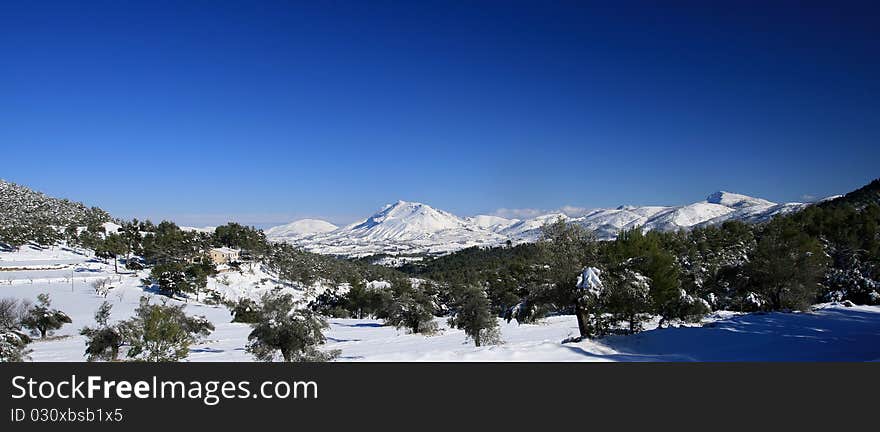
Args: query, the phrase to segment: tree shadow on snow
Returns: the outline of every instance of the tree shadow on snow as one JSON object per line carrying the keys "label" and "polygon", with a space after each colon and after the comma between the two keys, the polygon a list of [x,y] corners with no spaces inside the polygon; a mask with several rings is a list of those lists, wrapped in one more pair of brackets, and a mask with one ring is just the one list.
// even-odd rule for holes
{"label": "tree shadow on snow", "polygon": [[[820,310],[809,313],[778,313],[742,315],[719,321],[703,327],[684,327],[649,330],[635,335],[606,337],[601,342],[626,356],[654,357],[666,361],[868,361],[880,359],[880,314],[855,310],[834,308]],[[636,357],[626,357],[632,359],[622,361],[641,361]],[[598,356],[608,358],[615,356]]]}
{"label": "tree shadow on snow", "polygon": [[364,328],[377,328],[384,327],[384,325],[379,323],[360,323],[352,324],[338,323],[334,323],[337,325],[345,327]]}

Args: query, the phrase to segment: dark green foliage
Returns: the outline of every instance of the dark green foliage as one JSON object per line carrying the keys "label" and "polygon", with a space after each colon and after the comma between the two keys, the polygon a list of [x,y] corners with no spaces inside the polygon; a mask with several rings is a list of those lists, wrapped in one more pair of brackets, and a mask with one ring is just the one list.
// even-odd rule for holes
{"label": "dark green foliage", "polygon": [[386,280],[403,277],[400,271],[385,267],[368,264],[362,260],[349,260],[308,252],[285,243],[274,243],[268,246],[269,252],[264,259],[269,269],[277,273],[282,281],[296,282],[309,286],[320,280],[334,284],[341,284],[356,280]]}
{"label": "dark green foliage", "polygon": [[321,294],[317,295],[313,301],[308,304],[308,308],[321,315],[336,318],[348,318],[352,315],[349,311],[348,298],[345,294],[341,294],[339,288],[325,289]]}
{"label": "dark green foliage", "polygon": [[106,235],[103,239],[96,239],[93,246],[95,251],[95,255],[102,258],[114,260],[114,269],[117,274],[118,272],[118,257],[121,255],[126,255],[131,251],[129,241],[122,236],[116,233],[111,233]]}
{"label": "dark green foliage", "polygon": [[149,264],[179,262],[189,262],[199,257],[202,252],[211,246],[211,237],[207,234],[194,231],[182,231],[174,222],[162,221],[153,231],[144,235],[141,241],[144,258]]}
{"label": "dark green foliage", "polygon": [[247,351],[257,359],[263,361],[272,361],[278,353],[287,362],[306,362],[329,361],[339,355],[338,351],[322,352],[317,347],[325,342],[323,331],[330,327],[321,316],[307,308],[299,308],[291,295],[271,292],[262,296],[258,320],[252,326],[253,330],[248,337]]}
{"label": "dark green foliage", "polygon": [[15,248],[31,242],[45,246],[53,245],[66,236],[59,227],[98,225],[111,219],[105,211],[95,207],[89,208],[82,204],[64,199],[53,198],[14,183],[0,180],[0,242]]}
{"label": "dark green foliage", "polygon": [[71,323],[71,318],[62,311],[51,308],[51,302],[48,294],[44,293],[37,296],[37,304],[32,307],[21,321],[22,327],[30,329],[34,332],[39,334],[41,338],[45,338],[50,332],[61,328],[64,324]]}
{"label": "dark green foliage", "polygon": [[255,323],[259,322],[260,316],[260,306],[254,300],[247,298],[242,298],[235,302],[230,309],[233,315],[233,319],[232,322],[247,323]]}
{"label": "dark green foliage", "polygon": [[577,318],[580,336],[587,337],[592,334],[589,323],[591,313],[599,313],[589,309],[593,302],[577,284],[577,277],[585,266],[596,261],[598,257],[597,243],[593,234],[579,225],[569,224],[561,219],[553,223],[543,226],[541,238],[538,244],[541,262],[546,269],[543,273],[546,282],[535,286],[531,295],[539,302],[553,304],[558,308],[570,308]]}
{"label": "dark green foliage", "polygon": [[169,362],[178,361],[188,356],[190,346],[207,336],[214,330],[214,326],[202,316],[191,317],[184,313],[185,305],[151,304],[148,297],[142,297],[134,317],[118,324],[117,328],[126,342],[130,347],[126,354],[128,358],[144,361],[157,362]]}
{"label": "dark green foliage", "polygon": [[80,330],[80,334],[86,337],[86,347],[85,354],[89,361],[101,360],[106,361],[114,361],[118,359],[119,350],[125,343],[122,332],[118,327],[109,325],[110,314],[112,307],[107,301],[104,301],[96,312],[95,319],[98,325],[96,328],[86,327]]}
{"label": "dark green foliage", "polygon": [[268,252],[268,244],[265,235],[262,231],[248,226],[244,226],[233,222],[219,226],[214,231],[211,241],[216,246],[222,246],[236,248],[245,251],[253,257],[260,257]]}
{"label": "dark green foliage", "polygon": [[633,270],[624,266],[613,271],[609,271],[603,281],[606,286],[606,291],[602,299],[603,303],[603,309],[612,316],[612,321],[616,324],[620,322],[627,322],[629,334],[641,331],[643,321],[649,317],[652,310],[652,301],[650,293],[650,279]]}
{"label": "dark green foliage", "polygon": [[31,307],[29,303],[12,298],[4,298],[0,300],[0,363],[5,362],[17,362],[24,361],[30,352],[26,346],[32,341],[26,334],[21,331],[23,326],[22,322],[28,315]]}
{"label": "dark green foliage", "polygon": [[490,303],[483,289],[477,286],[467,285],[453,290],[451,315],[447,322],[452,327],[464,330],[466,335],[472,339],[478,348],[483,344],[495,344],[500,342],[500,334],[496,317],[490,309]]}
{"label": "dark green foliage", "polygon": [[786,218],[779,218],[766,225],[760,234],[756,248],[751,255],[749,264],[745,267],[749,289],[762,295],[768,302],[771,310],[792,309],[805,310],[817,300],[820,288],[819,284],[824,273],[828,260],[819,241],[805,233],[797,224]]}
{"label": "dark green foliage", "polygon": [[204,263],[191,263],[187,264],[178,262],[169,262],[156,265],[151,269],[151,276],[152,282],[158,285],[160,291],[170,296],[179,295],[183,293],[197,294],[206,287],[208,276],[213,275],[215,271],[212,265]]}
{"label": "dark green foliage", "polygon": [[392,282],[392,286],[390,290],[390,298],[386,298],[386,302],[383,306],[380,315],[387,323],[398,328],[405,328],[414,333],[433,334],[436,330],[436,324],[433,320],[435,307],[432,297],[422,289],[413,287],[409,280],[401,279]]}

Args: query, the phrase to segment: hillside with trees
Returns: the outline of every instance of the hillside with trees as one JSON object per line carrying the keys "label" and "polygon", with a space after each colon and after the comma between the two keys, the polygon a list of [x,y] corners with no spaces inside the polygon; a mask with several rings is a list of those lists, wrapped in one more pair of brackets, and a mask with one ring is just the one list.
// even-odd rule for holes
{"label": "hillside with trees", "polygon": [[61,239],[60,231],[69,226],[78,226],[99,225],[112,219],[106,211],[96,207],[88,207],[81,203],[64,199],[54,198],[20,185],[0,179],[0,242],[15,247],[34,241],[39,244],[52,244]]}

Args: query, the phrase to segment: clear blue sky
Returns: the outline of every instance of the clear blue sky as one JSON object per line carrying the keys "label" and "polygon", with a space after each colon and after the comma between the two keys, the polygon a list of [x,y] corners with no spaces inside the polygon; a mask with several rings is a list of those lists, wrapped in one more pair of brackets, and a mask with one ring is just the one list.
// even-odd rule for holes
{"label": "clear blue sky", "polygon": [[[880,12],[870,3],[808,6],[803,2],[693,2],[658,8],[650,2],[354,2],[154,1],[2,2],[0,16],[0,177],[52,194],[104,207],[119,217],[170,217],[187,224],[210,224],[228,218],[262,225],[310,215],[347,223],[397,199],[421,201],[463,215],[491,212],[499,208],[605,207],[623,204],[681,204],[697,201],[719,188],[781,201],[846,192],[880,175]],[[608,3],[626,3],[626,8],[609,8]]]}

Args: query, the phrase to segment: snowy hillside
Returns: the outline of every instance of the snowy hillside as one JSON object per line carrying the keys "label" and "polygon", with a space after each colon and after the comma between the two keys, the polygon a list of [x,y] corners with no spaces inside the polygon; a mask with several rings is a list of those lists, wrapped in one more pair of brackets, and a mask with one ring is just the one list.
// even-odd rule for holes
{"label": "snowy hillside", "polygon": [[276,240],[292,240],[299,239],[313,235],[333,231],[339,228],[337,226],[325,221],[316,219],[301,219],[288,224],[270,228],[266,232],[267,236]]}
{"label": "snowy hillside", "polygon": [[66,226],[72,223],[82,227],[90,222],[103,222],[111,220],[109,214],[98,208],[94,207],[90,208],[81,203],[64,199],[54,198],[20,185],[0,179],[0,228],[7,227],[21,227],[35,224],[55,226]]}
{"label": "snowy hillside", "polygon": [[381,253],[391,255],[429,253],[445,253],[473,246],[496,246],[508,242],[517,243],[537,241],[542,225],[561,219],[583,226],[595,232],[600,239],[614,239],[621,230],[642,226],[645,230],[673,231],[736,220],[752,223],[763,222],[775,216],[799,210],[808,204],[790,203],[779,204],[745,195],[720,191],[711,194],[703,201],[681,206],[623,206],[613,209],[594,209],[582,216],[573,218],[563,213],[551,213],[524,220],[508,219],[496,216],[482,215],[463,218],[421,203],[401,201],[385,206],[375,214],[360,222],[338,229],[331,224],[316,220],[305,220],[269,229],[266,233],[270,240],[288,242],[299,245],[312,252],[348,256],[362,256]]}
{"label": "snowy hillside", "polygon": [[467,222],[484,229],[489,229],[495,231],[505,228],[520,221],[516,219],[509,219],[497,216],[487,215],[479,215],[465,218]]}

